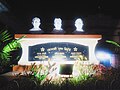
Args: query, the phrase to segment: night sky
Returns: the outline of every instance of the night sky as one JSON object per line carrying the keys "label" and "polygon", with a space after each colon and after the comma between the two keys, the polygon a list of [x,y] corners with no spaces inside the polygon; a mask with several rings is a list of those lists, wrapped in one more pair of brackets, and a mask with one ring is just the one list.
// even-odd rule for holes
{"label": "night sky", "polygon": [[93,14],[100,13],[108,14],[114,16],[119,16],[120,14],[118,12],[119,7],[120,9],[119,3],[115,0],[113,3],[113,0],[58,0],[60,1],[56,0],[6,0],[11,11],[12,12],[16,15],[20,17],[26,17],[24,16],[28,17],[32,17],[37,15],[41,17],[47,17],[51,18],[53,17],[60,16],[65,19],[71,19],[76,16],[81,16]]}
{"label": "night sky", "polygon": [[[98,30],[97,34],[100,31],[97,29],[103,29],[103,31],[105,31],[106,28],[110,30],[111,28],[112,30],[110,31],[113,31],[115,24],[118,23],[117,21],[113,22],[112,21],[107,19],[103,19],[103,20],[101,18],[97,19],[94,19],[93,17],[96,17],[96,15],[101,14],[104,16],[109,18],[110,17],[113,19],[120,19],[119,9],[120,7],[119,3],[115,0],[114,1],[113,3],[113,0],[1,0],[7,2],[5,3],[9,10],[9,14],[7,16],[5,24],[6,24],[16,33],[27,33],[27,32],[32,26],[31,22],[33,17],[37,16],[38,17],[41,19],[41,28],[43,28],[45,32],[46,31],[52,31],[53,25],[53,21],[55,17],[60,17],[63,21],[63,28],[71,32],[74,28],[72,25],[74,24],[74,20],[79,17],[83,19],[85,24],[84,27],[84,29],[88,30],[91,32],[93,32],[95,31],[91,29],[95,29]],[[87,24],[91,24],[91,21],[85,18],[91,17],[90,16],[92,16],[92,17],[94,21],[92,22],[94,26]],[[102,23],[106,23],[102,26],[100,24],[104,24]],[[111,24],[114,23],[113,28]],[[12,18],[12,20],[9,20],[9,18]],[[103,22],[99,21],[96,20],[102,20],[102,21]],[[98,24],[99,25],[96,25],[96,21]],[[5,21],[4,19],[3,21]]]}

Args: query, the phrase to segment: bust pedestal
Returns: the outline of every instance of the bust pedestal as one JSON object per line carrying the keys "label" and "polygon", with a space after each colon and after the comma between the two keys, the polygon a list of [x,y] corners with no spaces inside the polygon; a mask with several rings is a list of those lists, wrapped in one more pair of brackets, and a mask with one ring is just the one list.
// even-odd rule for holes
{"label": "bust pedestal", "polygon": [[[21,36],[25,35],[25,38],[22,39],[20,43],[21,43],[22,49],[22,55],[18,63],[18,65],[30,65],[34,63],[39,64],[43,63],[44,62],[40,60],[36,61],[30,61],[29,58],[30,56],[29,55],[30,51],[29,53],[29,48],[30,46],[39,45],[47,43],[64,43],[64,42],[78,44],[76,45],[81,45],[88,46],[88,52],[89,60],[86,61],[93,63],[98,63],[98,61],[95,56],[95,53],[94,53],[97,42],[98,44],[98,40],[99,40],[103,37],[100,35],[82,35],[84,34],[80,35],[81,34],[77,35],[71,35],[73,34],[66,35],[62,35],[58,34],[60,35],[43,34],[15,34],[15,37],[16,39],[21,37]],[[44,50],[44,49],[46,48],[42,49],[42,47],[37,47],[41,49],[38,50],[37,48],[38,52],[39,50],[43,50],[44,51],[42,51],[40,52],[49,53],[49,50],[45,51]],[[56,62],[63,63],[74,63],[74,61],[69,62],[65,61],[65,62],[61,60],[60,60]],[[46,58],[47,59],[46,55],[44,55]],[[42,53],[37,53],[40,54]],[[44,63],[46,62],[45,60]],[[51,45],[53,44],[49,44]]]}

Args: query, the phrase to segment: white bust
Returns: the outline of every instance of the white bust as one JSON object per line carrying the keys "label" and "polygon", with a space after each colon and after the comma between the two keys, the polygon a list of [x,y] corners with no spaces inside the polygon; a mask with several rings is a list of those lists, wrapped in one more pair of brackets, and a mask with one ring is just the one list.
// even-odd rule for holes
{"label": "white bust", "polygon": [[39,27],[41,23],[40,24],[40,19],[37,17],[36,17],[32,19],[32,22],[33,28],[30,29],[30,31],[40,31],[41,29]]}
{"label": "white bust", "polygon": [[84,32],[83,28],[82,30],[83,24],[83,23],[82,19],[78,18],[79,19],[76,19],[75,23],[76,31]]}
{"label": "white bust", "polygon": [[55,26],[54,30],[64,30],[60,27],[62,27],[62,20],[59,18],[55,18],[54,21],[54,26]]}

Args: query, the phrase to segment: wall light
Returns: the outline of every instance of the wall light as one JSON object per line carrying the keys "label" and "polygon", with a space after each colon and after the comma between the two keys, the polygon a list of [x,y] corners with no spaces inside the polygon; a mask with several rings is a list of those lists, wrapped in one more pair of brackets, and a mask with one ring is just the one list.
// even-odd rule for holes
{"label": "wall light", "polygon": [[112,56],[111,58],[111,53],[107,51],[97,51],[96,53],[96,57],[100,62],[100,64],[102,64],[107,67],[110,67],[111,66],[111,62]]}

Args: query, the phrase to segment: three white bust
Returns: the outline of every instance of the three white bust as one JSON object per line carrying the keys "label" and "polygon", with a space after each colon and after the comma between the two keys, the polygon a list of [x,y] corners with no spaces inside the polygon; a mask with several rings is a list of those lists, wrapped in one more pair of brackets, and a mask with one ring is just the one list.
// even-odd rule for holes
{"label": "three white bust", "polygon": [[[55,18],[54,21],[54,27],[56,28],[53,29],[53,33],[64,33],[62,32],[66,33],[65,32],[62,28],[62,20],[59,18]],[[32,28],[28,31],[42,31],[40,27],[40,25],[41,23],[39,18],[37,17],[33,18],[32,21],[33,28]],[[72,33],[79,32],[84,32],[83,27],[82,29],[83,25],[83,22],[81,18],[79,18],[75,20],[75,24],[74,24],[76,28],[76,30]]]}

